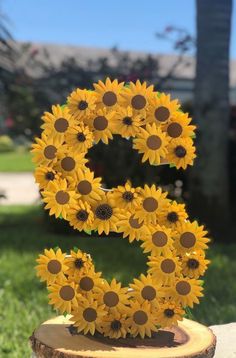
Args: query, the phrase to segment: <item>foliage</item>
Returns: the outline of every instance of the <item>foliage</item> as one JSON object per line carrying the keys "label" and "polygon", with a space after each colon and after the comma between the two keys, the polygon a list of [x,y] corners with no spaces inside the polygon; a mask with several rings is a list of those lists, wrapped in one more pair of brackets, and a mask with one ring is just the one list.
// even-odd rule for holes
{"label": "foliage", "polygon": [[[0,314],[1,323],[0,330],[0,357],[13,358],[29,356],[29,348],[27,341],[33,330],[42,321],[50,318],[53,314],[47,305],[47,295],[44,289],[44,285],[39,283],[32,268],[35,264],[35,257],[46,247],[57,247],[59,238],[61,248],[67,250],[75,246],[92,254],[98,269],[103,270],[107,278],[115,277],[125,283],[129,282],[131,277],[136,276],[145,269],[145,259],[138,245],[130,245],[127,240],[114,237],[95,238],[91,236],[86,237],[57,235],[47,233],[42,220],[42,211],[36,207],[0,207],[1,240],[0,245],[0,263],[1,267],[0,276],[1,287]],[[205,288],[205,297],[199,306],[193,311],[194,319],[206,324],[217,324],[230,322],[236,320],[236,309],[235,305],[236,285],[234,278],[236,274],[236,264],[234,258],[236,254],[236,244],[225,246],[213,243],[210,252],[212,263],[206,275]],[[132,256],[132,264],[129,263]]]}
{"label": "foliage", "polygon": [[1,135],[3,136],[0,136],[0,153],[10,152],[14,150],[14,144],[12,140],[9,136],[5,135]]}

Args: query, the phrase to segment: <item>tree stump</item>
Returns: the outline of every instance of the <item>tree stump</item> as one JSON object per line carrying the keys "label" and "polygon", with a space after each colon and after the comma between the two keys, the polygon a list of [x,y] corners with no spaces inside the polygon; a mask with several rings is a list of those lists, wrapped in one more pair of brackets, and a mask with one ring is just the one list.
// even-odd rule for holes
{"label": "tree stump", "polygon": [[106,338],[99,334],[94,336],[79,334],[74,334],[70,328],[71,322],[63,316],[59,316],[45,322],[36,329],[30,339],[32,348],[37,358],[83,358],[87,357],[92,358],[173,358],[181,357],[183,358],[192,357],[200,358],[202,357],[209,358],[214,356],[216,342],[216,338],[210,329],[196,322],[186,319],[179,323],[179,327],[174,327],[170,329],[161,329],[150,338],[143,339],[139,338],[130,338],[117,340]]}

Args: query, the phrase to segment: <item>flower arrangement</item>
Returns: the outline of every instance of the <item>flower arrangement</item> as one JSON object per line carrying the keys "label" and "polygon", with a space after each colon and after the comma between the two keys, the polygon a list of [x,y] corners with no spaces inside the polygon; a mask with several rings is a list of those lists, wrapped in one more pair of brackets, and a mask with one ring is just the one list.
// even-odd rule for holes
{"label": "flower arrangement", "polygon": [[154,91],[153,87],[139,81],[128,85],[107,79],[94,84],[94,90],[77,89],[70,94],[66,105],[52,106],[52,113],[47,112],[43,115],[42,136],[37,138],[32,150],[36,164],[35,177],[50,215],[66,219],[74,229],[88,231],[96,230],[100,234],[118,233],[131,242],[135,240],[140,241],[144,253],[148,253],[148,270],[146,275],[142,274],[125,288],[115,278],[110,282],[103,278],[101,273],[97,272],[91,257],[78,249],[71,250],[69,255],[58,249],[45,249],[37,260],[37,274],[41,280],[46,282],[49,293],[49,304],[62,313],[71,314],[71,321],[78,332],[94,334],[96,331],[110,338],[145,336],[149,337],[161,327],[167,327],[177,324],[183,317],[187,308],[199,303],[199,298],[203,296],[202,278],[210,261],[204,257],[209,240],[203,226],[189,220],[184,204],[180,204],[167,198],[167,194],[155,185],[134,188],[128,180],[124,186],[118,186],[108,191],[102,187],[102,178],[97,178],[86,165],[88,151],[95,144],[102,140],[107,145],[114,135],[120,135],[133,141],[133,148],[142,155],[142,162],[147,161],[152,165],[167,163],[183,169],[192,164],[195,157],[195,149],[193,141],[195,127],[191,123],[191,118],[181,110],[179,102],[168,95]]}

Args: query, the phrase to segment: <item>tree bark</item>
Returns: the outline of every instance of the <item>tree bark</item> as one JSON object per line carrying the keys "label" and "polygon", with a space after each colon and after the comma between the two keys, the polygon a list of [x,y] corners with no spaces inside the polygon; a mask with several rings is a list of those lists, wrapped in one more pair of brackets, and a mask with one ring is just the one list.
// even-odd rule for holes
{"label": "tree bark", "polygon": [[196,159],[194,167],[190,170],[190,209],[193,215],[205,223],[214,237],[227,238],[225,237],[220,237],[228,232],[229,222],[229,193],[228,160],[229,122],[230,109],[229,98],[229,53],[231,22],[232,4],[232,0],[197,0],[197,50],[196,73],[194,107],[194,117],[198,128],[196,141],[198,158]]}

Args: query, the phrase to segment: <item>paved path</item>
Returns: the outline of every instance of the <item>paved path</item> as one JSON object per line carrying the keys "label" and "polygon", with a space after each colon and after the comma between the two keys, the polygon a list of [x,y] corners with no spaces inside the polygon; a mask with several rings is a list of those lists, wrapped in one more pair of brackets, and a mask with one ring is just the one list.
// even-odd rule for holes
{"label": "paved path", "polygon": [[38,188],[34,181],[33,173],[0,173],[0,194],[3,193],[6,197],[6,199],[0,199],[0,205],[21,204],[26,205],[35,203],[39,199],[39,195]]}
{"label": "paved path", "polygon": [[236,358],[236,323],[230,323],[228,324],[211,326],[210,328],[212,329],[217,338],[216,350],[214,358]]}

